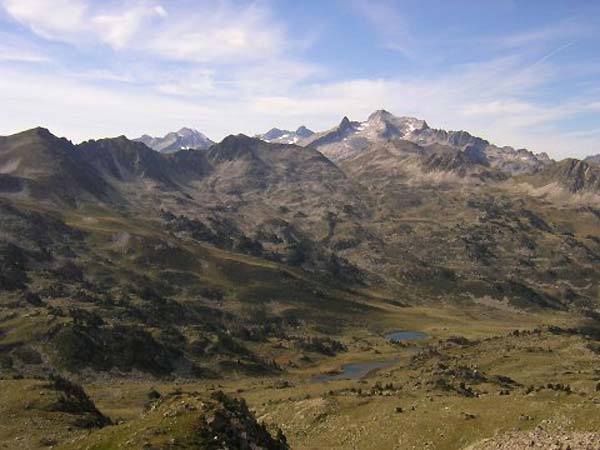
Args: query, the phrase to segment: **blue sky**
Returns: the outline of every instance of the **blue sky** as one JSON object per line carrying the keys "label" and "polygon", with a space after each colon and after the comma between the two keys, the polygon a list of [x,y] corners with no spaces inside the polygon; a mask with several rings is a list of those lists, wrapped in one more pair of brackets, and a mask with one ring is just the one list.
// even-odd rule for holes
{"label": "blue sky", "polygon": [[427,120],[430,126],[449,129],[465,129],[499,144],[547,152],[557,158],[600,153],[600,1],[447,0],[443,1],[383,0],[257,1],[219,0],[0,0],[0,134],[8,134],[41,124],[75,141],[124,134],[132,138],[145,133],[160,135],[187,125],[198,129],[217,141],[229,133],[256,134],[272,127],[295,128],[302,123],[317,131],[332,127],[345,115],[361,121],[374,109],[384,108],[398,115],[410,115]]}

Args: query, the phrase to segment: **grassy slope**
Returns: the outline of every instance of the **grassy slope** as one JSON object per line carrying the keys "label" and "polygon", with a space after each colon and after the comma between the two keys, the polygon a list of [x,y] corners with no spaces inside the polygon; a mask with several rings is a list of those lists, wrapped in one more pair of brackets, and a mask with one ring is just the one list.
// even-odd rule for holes
{"label": "grassy slope", "polygon": [[[572,320],[563,315],[524,316],[520,314],[500,312],[498,317],[472,327],[473,321],[456,310],[410,309],[387,313],[386,330],[403,329],[417,324],[419,317],[428,316],[430,321],[424,328],[433,336],[427,341],[405,347],[389,344],[380,334],[364,329],[351,329],[343,338],[350,350],[332,360],[322,360],[303,368],[293,369],[281,377],[289,383],[287,388],[275,379],[239,377],[209,382],[177,385],[182,389],[208,393],[217,388],[245,397],[260,420],[281,426],[294,449],[338,449],[423,448],[428,441],[430,448],[445,450],[457,449],[504,430],[518,428],[528,429],[546,420],[558,421],[575,430],[600,431],[596,413],[595,370],[598,357],[587,349],[585,339],[579,336],[559,336],[543,330],[540,335],[511,336],[512,329],[534,329],[537,323],[573,324]],[[111,383],[95,383],[87,388],[103,412],[133,421],[141,412],[147,392],[152,386],[164,393],[173,388],[173,383],[141,382],[115,386]],[[473,366],[487,376],[502,375],[510,377],[519,383],[508,396],[498,395],[503,388],[497,384],[464,382],[482,394],[477,398],[468,398],[456,392],[447,392],[427,384],[443,377],[456,386],[462,379],[437,374],[440,361],[449,366]],[[366,379],[318,383],[312,379],[315,375],[335,369],[347,362],[390,359],[398,361],[393,366],[369,375]],[[420,349],[433,345],[441,354],[427,360],[423,366],[411,366],[411,359]],[[527,395],[526,386],[542,386],[548,383],[570,384],[574,394],[544,389]],[[448,343],[443,339],[457,334],[479,339],[475,345],[462,346]],[[377,383],[394,385],[393,389],[371,394],[371,390]],[[475,415],[475,419],[467,419],[464,413]],[[397,413],[395,407],[402,407],[405,412]]]}
{"label": "grassy slope", "polygon": [[[290,381],[291,387],[281,387],[274,378],[257,378],[231,373],[226,379],[196,382],[143,379],[95,379],[84,386],[102,412],[125,423],[96,433],[66,448],[83,448],[83,442],[97,449],[114,448],[115,443],[138,449],[149,430],[166,425],[158,415],[142,415],[151,386],[165,393],[178,387],[207,394],[217,385],[232,393],[240,392],[263,420],[281,425],[294,449],[336,449],[423,448],[427,441],[430,449],[455,450],[502,430],[533,427],[544,420],[559,420],[576,429],[599,431],[595,389],[597,356],[586,348],[586,341],[580,336],[556,336],[546,332],[539,336],[507,336],[512,329],[531,329],[542,324],[576,326],[578,316],[555,312],[522,312],[497,301],[402,308],[388,302],[396,298],[385,290],[345,291],[298,270],[253,257],[233,253],[192,242],[182,242],[164,233],[149,219],[124,217],[98,209],[70,213],[64,218],[68,225],[87,232],[86,242],[93,251],[82,260],[91,277],[102,276],[106,257],[120,269],[109,271],[126,283],[132,270],[160,279],[168,271],[193,274],[199,287],[208,284],[224,290],[228,299],[220,307],[236,312],[242,303],[267,301],[273,310],[298,309],[322,325],[329,325],[349,350],[332,359],[311,354],[312,361],[298,366],[298,351],[288,342],[271,337],[265,342],[249,344],[253,351],[279,363],[287,371],[278,377]],[[1,381],[0,404],[5,406],[11,420],[2,421],[0,442],[8,443],[19,437],[19,448],[41,448],[40,440],[50,432],[62,443],[85,434],[69,426],[69,417],[38,412],[22,413],[26,404],[39,396],[34,380]],[[511,395],[500,396],[497,384],[473,387],[487,393],[476,399],[426,386],[415,386],[416,380],[435,381],[438,362],[476,366],[485,373],[507,375],[525,386],[568,382],[576,393],[570,395],[548,390],[527,395],[524,387],[515,388]],[[311,382],[314,375],[336,369],[346,362],[387,359],[399,360],[392,368],[382,370],[363,381],[341,381],[325,384]],[[417,346],[436,345],[442,356],[435,356],[422,367],[410,368],[410,360],[418,349],[392,346],[381,336],[386,332],[403,329],[426,331],[432,339]],[[0,323],[1,329],[11,331],[2,337],[2,345],[33,341],[36,334],[48,326],[48,318],[32,308]],[[592,217],[575,223],[563,209],[550,209],[553,219],[578,236],[594,232]],[[468,347],[443,347],[437,340],[457,335],[475,339],[500,336]],[[380,395],[358,395],[350,389],[368,391],[378,382],[403,387]],[[150,251],[154,244],[172,244],[177,257]],[[128,233],[127,242],[115,245],[115,236]],[[188,421],[177,422],[176,432],[185,433]],[[192,301],[185,291],[177,295],[177,301]],[[317,333],[311,326],[297,331],[301,334]],[[127,444],[127,437],[138,432],[140,437]],[[56,304],[68,306],[68,299],[58,299]],[[475,419],[465,419],[464,412],[475,415]],[[344,323],[346,327],[334,327],[336,321]],[[66,320],[54,317],[52,324]],[[394,412],[399,405],[405,412]]]}

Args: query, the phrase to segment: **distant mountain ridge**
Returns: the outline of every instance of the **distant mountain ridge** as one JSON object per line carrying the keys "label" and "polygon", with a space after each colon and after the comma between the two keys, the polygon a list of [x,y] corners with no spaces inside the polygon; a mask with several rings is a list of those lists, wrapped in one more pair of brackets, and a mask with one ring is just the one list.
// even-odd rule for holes
{"label": "distant mountain ridge", "polygon": [[154,150],[164,153],[172,153],[180,150],[197,149],[204,150],[215,144],[214,142],[199,131],[189,128],[184,127],[176,132],[171,132],[162,137],[153,137],[148,135],[144,135],[133,140],[143,143]]}
{"label": "distant mountain ridge", "polygon": [[304,126],[300,126],[299,128],[294,131],[286,130],[282,130],[277,128],[273,128],[267,132],[263,134],[257,135],[256,137],[264,141],[272,143],[295,144],[304,139],[307,139],[315,133]]}
{"label": "distant mountain ridge", "polygon": [[511,175],[536,172],[552,162],[545,152],[537,155],[525,149],[514,149],[510,147],[498,147],[481,138],[472,135],[465,131],[447,131],[430,128],[426,121],[410,117],[398,117],[385,110],[378,110],[371,114],[366,121],[361,122],[351,121],[345,116],[338,126],[326,131],[315,134],[299,142],[299,145],[314,147],[334,161],[340,161],[355,156],[370,146],[384,143],[391,140],[406,140],[424,147],[435,145],[442,145],[469,153],[469,159]]}
{"label": "distant mountain ridge", "polygon": [[590,164],[600,165],[600,154],[595,154],[597,155],[592,155],[585,158],[584,161]]}

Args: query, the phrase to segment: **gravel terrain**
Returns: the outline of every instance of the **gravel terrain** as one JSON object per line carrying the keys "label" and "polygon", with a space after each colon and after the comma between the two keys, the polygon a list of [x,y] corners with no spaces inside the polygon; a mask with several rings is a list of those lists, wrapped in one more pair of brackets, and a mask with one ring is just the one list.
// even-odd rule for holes
{"label": "gravel terrain", "polygon": [[600,434],[588,432],[567,432],[563,430],[547,430],[541,427],[528,432],[518,431],[506,433],[484,441],[468,448],[468,450],[510,450],[533,449],[558,450],[600,450]]}

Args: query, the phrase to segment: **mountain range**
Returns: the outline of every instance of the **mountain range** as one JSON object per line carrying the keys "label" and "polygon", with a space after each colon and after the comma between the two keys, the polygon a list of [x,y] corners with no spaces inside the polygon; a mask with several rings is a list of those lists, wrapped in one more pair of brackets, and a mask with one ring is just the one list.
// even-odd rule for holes
{"label": "mountain range", "polygon": [[[0,139],[1,197],[16,202],[27,199],[58,207],[81,209],[85,204],[100,204],[107,209],[152,217],[157,225],[227,250],[249,254],[334,279],[362,284],[380,283],[388,289],[409,288],[421,289],[419,279],[449,278],[468,282],[474,278],[491,296],[497,283],[508,283],[516,271],[524,270],[532,291],[548,291],[544,282],[536,280],[531,267],[520,266],[516,255],[538,251],[551,261],[550,254],[545,255],[548,239],[529,229],[543,223],[543,232],[561,235],[573,226],[551,222],[558,209],[586,207],[592,221],[600,194],[600,168],[581,160],[552,161],[547,155],[497,146],[468,133],[431,129],[425,121],[395,116],[380,109],[362,123],[343,119],[338,127],[315,134],[301,127],[294,135],[306,135],[295,144],[278,143],[290,132],[272,130],[263,137],[271,142],[242,135],[230,136],[208,147],[207,139],[185,143],[201,142],[200,148],[166,152],[167,146],[156,152],[142,142],[122,137],[87,141],[77,145],[39,128]],[[509,239],[504,233],[505,227],[523,235],[522,240]],[[570,260],[574,273],[586,264],[585,260]],[[177,136],[197,139],[199,132],[181,132]],[[499,215],[503,223],[482,219]],[[435,210],[436,221],[425,219]],[[492,259],[505,259],[504,264],[491,263]],[[582,299],[589,294],[574,289]]]}
{"label": "mountain range", "polygon": [[[514,423],[513,410],[539,415],[538,403],[521,400],[538,394],[525,387],[535,383],[552,392],[551,400],[578,399],[584,388],[595,396],[593,369],[597,355],[600,272],[600,167],[593,158],[554,161],[546,155],[495,145],[468,132],[435,130],[422,120],[376,111],[361,123],[344,118],[339,125],[325,132],[272,130],[259,137],[232,134],[216,144],[195,131],[185,130],[157,139],[130,140],[124,136],[73,143],[40,127],[0,138],[0,384],[0,409],[9,404],[0,439],[19,437],[25,448],[41,448],[60,441],[65,449],[88,448],[289,448],[284,433],[261,424],[268,417],[277,418],[294,443],[321,440],[308,448],[326,448],[346,435],[347,404],[372,424],[374,407],[382,410],[387,424],[413,416],[423,428],[435,410],[422,415],[397,404],[444,402],[454,411],[475,408],[484,415],[502,401],[518,402],[504,423]],[[437,338],[409,344],[389,342],[389,331],[423,329]],[[354,380],[342,379],[354,357],[377,367]],[[217,385],[236,395],[246,391],[252,408],[215,390]],[[72,377],[91,389],[94,403],[82,388],[56,374]],[[518,351],[527,364],[514,365],[505,355]],[[568,395],[564,382],[575,383],[578,395]],[[422,431],[416,430],[415,448],[422,448]],[[365,427],[370,436],[386,435]],[[463,423],[466,412],[451,419]],[[315,431],[315,423],[332,428]],[[117,419],[116,425],[97,408]],[[548,376],[548,367],[560,367]]]}
{"label": "mountain range", "polygon": [[544,153],[537,155],[524,149],[515,150],[511,147],[498,147],[483,139],[474,136],[464,131],[449,131],[433,129],[423,120],[410,117],[398,117],[384,110],[379,110],[370,115],[366,121],[354,122],[344,117],[338,126],[330,130],[315,134],[299,142],[300,145],[309,145],[317,149],[334,161],[340,161],[358,155],[370,146],[384,143],[388,141],[399,140],[412,142],[423,148],[425,152],[439,153],[445,149],[460,150],[470,161],[513,175],[535,172],[551,162],[550,158]]}

